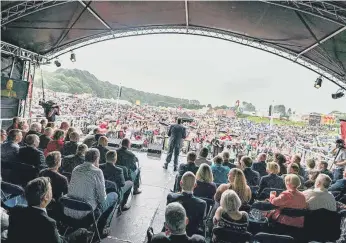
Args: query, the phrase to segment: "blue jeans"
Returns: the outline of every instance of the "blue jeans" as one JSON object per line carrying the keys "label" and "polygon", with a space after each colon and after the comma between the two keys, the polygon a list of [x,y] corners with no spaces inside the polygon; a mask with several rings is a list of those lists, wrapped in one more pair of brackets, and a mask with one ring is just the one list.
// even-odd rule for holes
{"label": "blue jeans", "polygon": [[106,199],[101,206],[100,212],[101,214],[99,221],[98,227],[100,232],[102,232],[103,229],[109,227],[111,223],[118,201],[118,194],[114,192],[108,193]]}
{"label": "blue jeans", "polygon": [[344,168],[335,168],[333,172],[333,180],[335,181],[341,179],[343,179],[343,176]]}
{"label": "blue jeans", "polygon": [[18,196],[17,196],[5,201],[4,203],[7,207],[12,208],[18,205],[22,205],[27,206],[27,202],[24,196],[22,195]]}

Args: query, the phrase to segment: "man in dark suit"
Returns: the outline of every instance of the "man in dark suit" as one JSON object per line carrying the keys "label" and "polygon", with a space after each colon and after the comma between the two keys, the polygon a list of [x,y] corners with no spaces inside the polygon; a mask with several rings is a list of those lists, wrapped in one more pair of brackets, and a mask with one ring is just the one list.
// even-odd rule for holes
{"label": "man in dark suit", "polygon": [[47,167],[45,162],[45,158],[43,152],[37,149],[38,146],[40,141],[38,136],[34,134],[31,134],[27,136],[25,141],[27,145],[26,147],[19,148],[19,152],[18,157],[19,162],[26,164],[31,165],[37,168],[38,170],[39,171]]}
{"label": "man in dark suit", "polygon": [[235,164],[230,162],[230,153],[228,151],[224,151],[222,154],[223,161],[222,166],[226,166],[230,168],[231,169],[236,168],[236,165]]}
{"label": "man in dark suit", "polygon": [[189,152],[187,155],[187,163],[180,164],[178,172],[178,174],[176,175],[174,187],[174,192],[179,192],[181,191],[180,182],[181,179],[184,174],[189,171],[196,175],[198,168],[195,163],[197,157],[195,152]]}
{"label": "man in dark suit", "polygon": [[320,169],[320,173],[328,175],[333,181],[334,177],[333,179],[333,174],[332,172],[328,170],[328,162],[326,161],[320,161],[319,165],[318,166],[319,171]]}
{"label": "man in dark suit", "polygon": [[22,140],[22,132],[18,129],[11,129],[8,135],[7,142],[1,144],[1,161],[4,162],[18,162],[18,155],[20,147],[19,144]]}
{"label": "man in dark suit", "polygon": [[189,219],[186,216],[186,212],[184,208],[180,203],[175,202],[167,205],[165,213],[165,233],[161,233],[153,236],[150,242],[153,243],[206,243],[205,238],[199,235],[194,235],[190,238],[186,233],[186,227],[189,223]]}
{"label": "man in dark suit", "polygon": [[260,175],[260,177],[267,175],[266,166],[267,168],[266,161],[266,154],[264,153],[259,154],[259,155],[257,159],[258,161],[252,164],[251,169],[258,172]]}
{"label": "man in dark suit", "polygon": [[52,140],[51,138],[53,134],[53,129],[51,127],[47,127],[46,129],[45,127],[44,134],[43,134],[38,138],[40,138],[40,142],[39,147],[40,149],[45,150],[47,147],[48,143]]}
{"label": "man in dark suit", "polygon": [[167,197],[167,204],[174,202],[180,202],[185,209],[189,222],[186,228],[187,234],[188,236],[192,236],[194,234],[201,234],[200,228],[203,227],[203,220],[206,214],[207,205],[205,201],[193,196],[193,190],[196,186],[196,180],[195,175],[191,172],[186,172],[182,177],[180,184],[182,189],[182,193],[169,193]]}
{"label": "man in dark suit", "polygon": [[72,155],[69,155],[64,157],[62,162],[61,171],[64,172],[72,173],[73,169],[77,166],[84,163],[85,159],[85,154],[88,149],[87,145],[83,144],[79,144],[77,148],[76,154]]}
{"label": "man in dark suit", "polygon": [[337,191],[341,192],[345,194],[346,192],[346,169],[343,174],[343,179],[340,179],[338,180],[333,184],[329,187],[328,191]]}
{"label": "man in dark suit", "polygon": [[252,160],[251,158],[247,156],[243,156],[240,163],[247,181],[247,184],[250,186],[258,186],[260,181],[260,175],[258,172],[251,169],[252,164]]}
{"label": "man in dark suit", "polygon": [[65,142],[63,147],[62,154],[63,156],[74,155],[76,153],[78,145],[79,139],[79,134],[77,132],[73,132],[69,135],[70,141]]}
{"label": "man in dark suit", "polygon": [[37,122],[35,122],[31,124],[30,129],[26,135],[25,138],[26,141],[26,137],[29,135],[33,134],[38,136],[39,138],[42,134],[41,133],[41,124]]}
{"label": "man in dark suit", "polygon": [[186,137],[186,128],[182,125],[181,124],[182,120],[180,118],[177,120],[177,124],[171,125],[168,132],[168,136],[170,137],[169,142],[169,150],[166,158],[166,162],[163,167],[163,168],[167,169],[170,162],[172,158],[174,151],[174,171],[176,171],[177,170],[179,153],[180,153],[180,149],[183,141]]}
{"label": "man in dark suit", "polygon": [[130,140],[126,138],[125,137],[122,141],[122,146],[121,148],[117,150],[117,165],[124,166],[128,169],[131,175],[131,179],[134,183],[134,194],[138,194],[142,192],[139,188],[140,176],[140,169],[137,165],[138,159],[132,152],[128,150],[130,147]]}
{"label": "man in dark suit", "polygon": [[108,180],[113,182],[116,183],[117,187],[119,190],[121,204],[120,204],[123,209],[128,209],[129,207],[124,208],[124,207],[126,203],[128,207],[127,201],[130,194],[133,186],[133,182],[131,181],[125,181],[124,172],[123,173],[123,168],[121,168],[116,165],[117,159],[117,155],[116,151],[109,151],[106,155],[106,163],[100,165],[100,168],[103,172],[105,180]]}
{"label": "man in dark suit", "polygon": [[93,134],[91,134],[85,137],[85,140],[84,138],[83,143],[87,145],[88,147],[89,148],[90,148],[95,145],[97,145],[98,139],[98,137],[96,141],[96,138],[95,138],[97,134],[101,134],[100,128],[96,128],[93,130]]}
{"label": "man in dark suit", "polygon": [[8,134],[11,130],[15,129],[18,129],[19,128],[19,124],[21,120],[21,118],[19,117],[14,117],[12,121],[13,121],[11,126],[7,128],[6,132],[7,131]]}
{"label": "man in dark suit", "polygon": [[[86,233],[85,230],[76,232],[68,237],[64,237],[60,236],[57,228],[56,221],[51,218],[47,215],[46,208],[52,199],[52,189],[49,180],[45,177],[39,177],[29,182],[25,189],[25,195],[28,203],[28,207],[17,206],[11,210],[9,221],[8,234],[8,243],[52,243],[75,242],[78,240],[88,240],[85,238],[77,238],[80,237],[84,237],[80,234]],[[87,241],[80,241],[83,242]]]}

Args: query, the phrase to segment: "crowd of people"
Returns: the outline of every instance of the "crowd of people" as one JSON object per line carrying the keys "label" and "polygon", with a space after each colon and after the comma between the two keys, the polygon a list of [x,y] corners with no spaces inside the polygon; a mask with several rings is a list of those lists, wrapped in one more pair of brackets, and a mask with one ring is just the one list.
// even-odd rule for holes
{"label": "crowd of people", "polygon": [[[167,195],[164,232],[154,235],[152,229],[148,229],[148,239],[152,242],[206,242],[205,236],[207,231],[213,242],[223,241],[222,234],[247,234],[250,229],[250,220],[263,217],[276,225],[274,233],[287,234],[287,227],[303,229],[305,217],[294,217],[283,214],[281,208],[324,210],[335,214],[345,209],[346,175],[346,147],[334,147],[335,139],[326,127],[310,127],[272,126],[254,123],[245,119],[216,117],[212,114],[195,111],[148,106],[120,105],[117,111],[114,101],[98,99],[94,97],[65,96],[54,102],[60,104],[60,113],[69,116],[87,117],[86,124],[93,125],[89,134],[82,134],[80,127],[75,127],[66,121],[49,123],[46,119],[28,124],[26,120],[15,117],[11,126],[1,132],[2,183],[21,185],[24,189],[23,195],[2,195],[2,238],[12,242],[84,242],[90,238],[98,238],[84,225],[61,236],[65,219],[71,219],[89,222],[91,217],[98,219],[97,229],[101,238],[109,235],[111,222],[114,215],[130,208],[132,197],[140,193],[141,172],[138,159],[131,149],[131,142],[140,142],[145,146],[151,143],[163,142],[168,152],[163,168],[167,170],[169,162],[174,161],[173,170],[177,172],[173,191]],[[75,200],[87,203],[92,207],[90,212],[66,207],[65,200]],[[265,214],[258,215],[251,205],[258,201],[266,201],[274,207]],[[310,157],[298,152],[297,144],[310,151],[318,149],[319,153]],[[121,139],[120,148],[116,150],[109,146],[114,136]],[[342,223],[343,232],[338,242],[344,242],[346,221]],[[178,163],[181,152],[186,153],[186,163]],[[206,227],[204,222],[208,218],[212,219]],[[329,160],[330,155],[336,156],[334,160]],[[39,222],[31,225],[29,221]]]}

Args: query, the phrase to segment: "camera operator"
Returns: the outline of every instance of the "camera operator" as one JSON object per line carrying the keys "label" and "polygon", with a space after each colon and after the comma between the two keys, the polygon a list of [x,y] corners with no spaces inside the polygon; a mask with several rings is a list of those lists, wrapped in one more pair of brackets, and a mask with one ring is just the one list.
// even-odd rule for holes
{"label": "camera operator", "polygon": [[334,161],[335,167],[333,172],[334,180],[336,180],[343,179],[343,175],[344,169],[346,165],[346,150],[345,143],[342,139],[338,139],[336,142],[336,148],[332,151],[336,153],[336,156]]}
{"label": "camera operator", "polygon": [[40,101],[39,103],[44,109],[45,115],[49,123],[50,122],[55,122],[56,118],[56,115],[60,115],[60,108],[56,103],[52,101],[44,102]]}

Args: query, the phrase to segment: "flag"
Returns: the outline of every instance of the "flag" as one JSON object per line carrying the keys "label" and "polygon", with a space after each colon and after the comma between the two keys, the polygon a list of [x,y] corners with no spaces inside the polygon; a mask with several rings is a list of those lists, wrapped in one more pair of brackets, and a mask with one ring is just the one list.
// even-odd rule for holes
{"label": "flag", "polygon": [[119,94],[118,95],[120,99],[122,92],[122,87],[120,85],[119,90]]}
{"label": "flag", "polygon": [[236,106],[239,107],[240,103],[240,101],[238,99],[236,102]]}
{"label": "flag", "polygon": [[341,136],[344,141],[346,141],[346,120],[340,120],[341,132]]}

